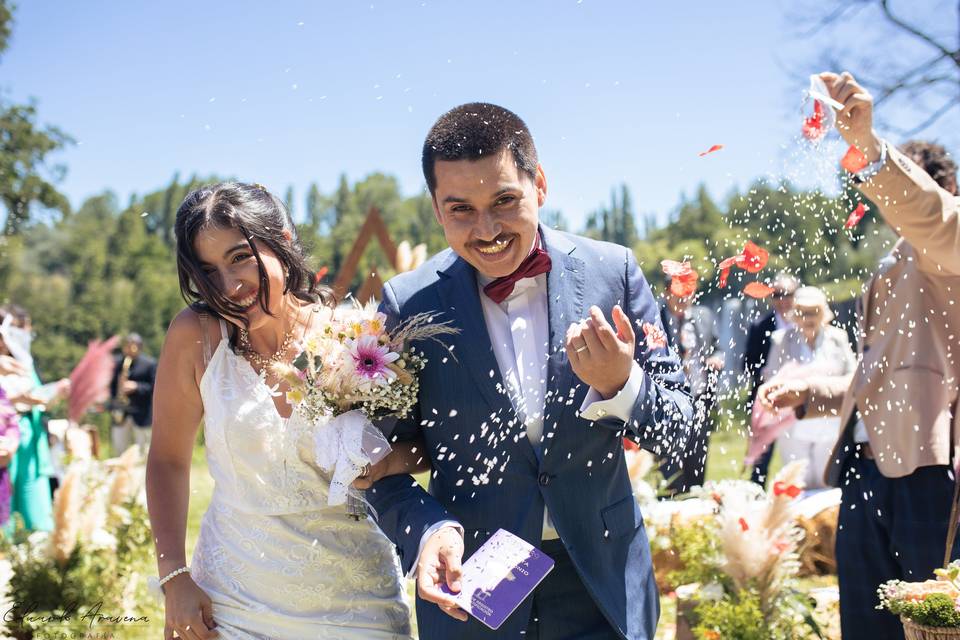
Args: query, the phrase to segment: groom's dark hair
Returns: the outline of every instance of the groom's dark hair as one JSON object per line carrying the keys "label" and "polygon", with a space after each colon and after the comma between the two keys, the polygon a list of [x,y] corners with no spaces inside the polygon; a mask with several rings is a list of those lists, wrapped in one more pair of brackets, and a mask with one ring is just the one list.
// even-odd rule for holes
{"label": "groom's dark hair", "polygon": [[520,117],[505,108],[489,103],[468,103],[452,109],[439,118],[429,132],[424,142],[422,153],[422,165],[424,176],[431,194],[435,193],[436,181],[434,168],[436,161],[478,160],[483,157],[495,155],[506,148],[511,151],[518,168],[532,179],[536,178],[538,159],[533,139],[526,125]]}

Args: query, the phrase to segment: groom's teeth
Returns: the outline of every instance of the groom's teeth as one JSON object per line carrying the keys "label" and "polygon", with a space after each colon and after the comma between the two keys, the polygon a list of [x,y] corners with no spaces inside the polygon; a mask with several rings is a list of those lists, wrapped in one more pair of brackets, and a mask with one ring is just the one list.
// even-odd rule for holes
{"label": "groom's teeth", "polygon": [[509,244],[510,240],[505,241],[499,241],[488,247],[478,247],[478,249],[481,253],[488,254],[495,254],[503,251]]}

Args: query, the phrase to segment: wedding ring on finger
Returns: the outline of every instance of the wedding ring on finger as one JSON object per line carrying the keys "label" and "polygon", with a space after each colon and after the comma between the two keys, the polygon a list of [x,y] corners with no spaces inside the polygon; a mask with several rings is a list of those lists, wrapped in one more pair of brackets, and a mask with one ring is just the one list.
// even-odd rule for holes
{"label": "wedding ring on finger", "polygon": [[370,463],[367,463],[363,468],[361,473],[358,477],[362,479],[366,478],[370,475],[371,467]]}
{"label": "wedding ring on finger", "polygon": [[588,347],[586,343],[575,349],[575,353],[579,354],[580,353],[588,349]]}

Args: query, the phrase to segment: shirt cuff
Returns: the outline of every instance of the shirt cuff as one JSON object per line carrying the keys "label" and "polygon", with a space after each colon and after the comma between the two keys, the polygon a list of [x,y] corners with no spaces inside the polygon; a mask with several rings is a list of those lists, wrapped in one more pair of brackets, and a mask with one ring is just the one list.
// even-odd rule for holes
{"label": "shirt cuff", "polygon": [[426,530],[422,536],[420,541],[416,558],[409,572],[406,577],[416,579],[421,554],[425,543],[434,533],[445,527],[451,527],[456,529],[462,537],[465,531],[459,522],[452,520],[443,520],[433,525]]}
{"label": "shirt cuff", "polygon": [[642,390],[644,381],[644,372],[636,361],[633,361],[631,371],[627,381],[619,392],[612,398],[604,400],[598,391],[591,387],[588,392],[580,409],[581,417],[590,421],[594,421],[609,417],[613,417],[627,423],[632,414],[634,405]]}
{"label": "shirt cuff", "polygon": [[885,140],[881,140],[881,151],[880,158],[874,162],[868,165],[854,175],[855,181],[858,183],[866,182],[878,174],[886,162],[887,156],[887,144]]}

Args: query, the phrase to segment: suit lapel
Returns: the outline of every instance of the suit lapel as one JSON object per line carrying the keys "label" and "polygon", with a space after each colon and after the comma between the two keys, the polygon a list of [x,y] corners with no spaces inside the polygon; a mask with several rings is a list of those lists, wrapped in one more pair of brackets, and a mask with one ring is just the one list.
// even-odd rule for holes
{"label": "suit lapel", "polygon": [[[500,413],[504,422],[515,421],[513,428],[523,430],[507,392],[490,340],[480,299],[474,269],[461,258],[457,258],[450,267],[439,272],[442,278],[439,284],[439,293],[445,313],[462,332],[444,339],[454,347],[453,352],[462,368],[467,370],[472,377],[479,391],[494,413]],[[525,434],[519,440],[518,444],[524,455],[534,466],[538,465],[535,453]]]}
{"label": "suit lapel", "polygon": [[565,339],[567,327],[583,318],[585,269],[582,261],[572,255],[576,246],[563,235],[548,228],[542,227],[544,241],[552,262],[552,267],[547,279],[549,334],[546,395],[543,429],[544,444],[547,445],[567,406],[569,389],[574,377],[565,349]]}

